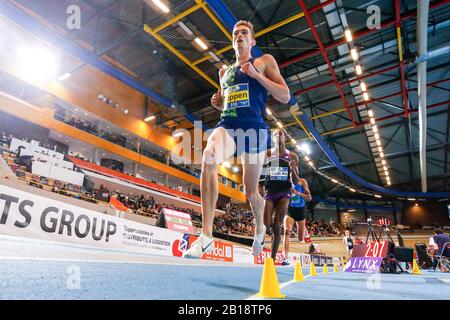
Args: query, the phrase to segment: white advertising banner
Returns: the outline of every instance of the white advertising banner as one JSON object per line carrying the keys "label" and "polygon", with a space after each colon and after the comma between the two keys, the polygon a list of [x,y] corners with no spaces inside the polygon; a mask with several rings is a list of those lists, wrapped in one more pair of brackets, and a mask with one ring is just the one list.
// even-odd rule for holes
{"label": "white advertising banner", "polygon": [[77,185],[82,186],[84,181],[84,174],[66,169],[56,166],[51,166],[50,170],[50,174],[48,177]]}
{"label": "white advertising banner", "polygon": [[53,165],[49,163],[34,161],[32,165],[32,173],[37,175],[46,177],[77,185],[82,186],[84,181],[84,174]]}
{"label": "white advertising banner", "polygon": [[99,247],[109,249],[131,252],[169,256],[173,256],[178,250],[179,243],[183,240],[183,234],[169,230],[139,223],[103,214],[59,201],[50,199],[30,193],[0,185],[0,234],[47,240],[51,241]]}
{"label": "white advertising banner", "polygon": [[233,246],[233,262],[239,263],[243,263],[254,264],[254,257],[252,254],[251,248],[247,247],[245,247]]}
{"label": "white advertising banner", "polygon": [[295,262],[300,262],[302,266],[310,266],[311,258],[312,257],[308,254],[300,253],[289,253],[289,258],[293,263],[290,264],[295,264]]}
{"label": "white advertising banner", "polygon": [[20,140],[16,138],[12,138],[10,145],[9,151],[16,152],[19,146],[23,146],[26,150],[30,150],[31,152],[31,144],[25,141]]}
{"label": "white advertising banner", "polygon": [[38,146],[39,142],[33,140],[31,144],[25,141],[20,140],[16,138],[13,138],[11,142],[9,150],[13,152],[16,152],[19,146],[23,146],[25,149],[22,150],[21,155],[29,155],[44,154],[54,159],[64,161],[64,154],[48,149],[41,147]]}

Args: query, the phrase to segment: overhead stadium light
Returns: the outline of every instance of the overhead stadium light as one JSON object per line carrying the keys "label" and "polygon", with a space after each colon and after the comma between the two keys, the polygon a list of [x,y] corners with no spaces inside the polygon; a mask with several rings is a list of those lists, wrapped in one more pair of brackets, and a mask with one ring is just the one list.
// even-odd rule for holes
{"label": "overhead stadium light", "polygon": [[373,117],[373,112],[374,111],[370,110],[368,112],[369,117]]}
{"label": "overhead stadium light", "polygon": [[348,29],[346,30],[345,31],[345,35],[347,42],[351,42],[352,40],[352,35],[350,30]]}
{"label": "overhead stadium light", "polygon": [[363,82],[361,82],[360,86],[362,91],[365,92],[367,89],[366,84]]}
{"label": "overhead stadium light", "polygon": [[351,55],[353,60],[356,61],[358,60],[358,53],[356,49],[357,48],[353,48],[352,50],[351,48]]}
{"label": "overhead stadium light", "polygon": [[300,146],[301,152],[302,150],[305,154],[309,155],[311,154],[311,150],[309,144],[307,143],[302,143]]}
{"label": "overhead stadium light", "polygon": [[369,100],[369,96],[367,92],[364,92],[363,94],[363,98],[366,102],[367,101]]}
{"label": "overhead stadium light", "polygon": [[221,61],[220,59],[214,52],[210,51],[208,53],[216,62],[220,62]]}
{"label": "overhead stadium light", "polygon": [[179,21],[178,24],[186,33],[187,34],[190,36],[194,35],[193,34],[193,32],[181,21]]}
{"label": "overhead stadium light", "polygon": [[168,13],[170,11],[168,7],[163,3],[159,0],[153,0],[153,3],[159,7],[164,13]]}
{"label": "overhead stadium light", "polygon": [[63,81],[69,78],[70,76],[71,78],[71,74],[68,72],[60,76],[58,80],[61,81]]}
{"label": "overhead stadium light", "polygon": [[278,122],[276,123],[279,128],[283,128],[283,125],[280,121],[276,121]]}
{"label": "overhead stadium light", "polygon": [[152,116],[149,116],[144,119],[145,122],[148,122],[156,118],[153,114]]}
{"label": "overhead stadium light", "polygon": [[196,37],[194,40],[200,47],[201,49],[206,50],[208,49],[208,47],[200,38]]}
{"label": "overhead stadium light", "polygon": [[268,115],[272,115],[272,113],[270,109],[268,108],[266,108],[266,111]]}
{"label": "overhead stadium light", "polygon": [[58,66],[56,57],[52,51],[42,48],[20,47],[22,48],[17,49],[16,53],[20,67],[20,69],[24,76],[29,80],[33,81],[37,81],[47,79],[58,78]]}
{"label": "overhead stadium light", "polygon": [[361,64],[360,66],[359,64],[355,66],[356,73],[357,75],[361,75],[362,73],[362,69]]}

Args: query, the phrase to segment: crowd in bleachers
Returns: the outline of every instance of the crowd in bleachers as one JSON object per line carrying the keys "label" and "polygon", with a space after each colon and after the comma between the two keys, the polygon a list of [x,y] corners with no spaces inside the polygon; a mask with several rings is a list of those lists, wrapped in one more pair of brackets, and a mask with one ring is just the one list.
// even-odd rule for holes
{"label": "crowd in bleachers", "polygon": [[[173,205],[159,202],[149,195],[137,194],[126,194],[116,190],[111,192],[102,186],[90,192],[80,187],[58,181],[54,181],[50,184],[48,178],[31,175],[31,179],[27,179],[30,184],[37,187],[49,186],[49,190],[53,192],[91,202],[109,202],[110,197],[115,197],[132,212],[141,215],[157,218],[163,208],[167,208],[172,209],[190,214],[194,226],[201,227],[202,223],[201,213],[195,210],[177,207]],[[235,234],[247,236],[253,236],[255,229],[253,214],[250,210],[243,208],[238,205],[231,203],[221,208],[226,212],[223,215],[214,217],[213,231],[226,234]],[[326,224],[323,220],[319,221],[312,221],[306,220],[306,226],[311,236],[318,237],[328,237],[341,235],[341,227],[336,224]],[[11,137],[2,134],[1,138],[3,143],[7,143],[11,141]],[[23,171],[17,169],[15,172],[18,177],[25,178]],[[296,231],[294,226],[292,237]],[[106,193],[106,197],[102,196]]]}
{"label": "crowd in bleachers", "polygon": [[344,227],[339,224],[334,222],[328,223],[326,223],[323,219],[321,220],[312,220],[306,219],[305,224],[308,231],[311,236],[318,237],[331,237],[340,236],[344,234]]}
{"label": "crowd in bleachers", "polygon": [[[165,157],[157,153],[147,149],[142,144],[138,150],[136,144],[127,140],[126,136],[118,134],[116,134],[104,129],[99,129],[97,125],[87,120],[80,117],[76,118],[74,115],[68,116],[66,111],[57,109],[55,113],[55,119],[60,120],[70,125],[111,142],[155,160],[164,164],[168,163]],[[172,161],[169,161],[169,165],[182,171],[198,178],[200,177],[200,170],[196,169],[192,170],[188,166],[177,164]]]}

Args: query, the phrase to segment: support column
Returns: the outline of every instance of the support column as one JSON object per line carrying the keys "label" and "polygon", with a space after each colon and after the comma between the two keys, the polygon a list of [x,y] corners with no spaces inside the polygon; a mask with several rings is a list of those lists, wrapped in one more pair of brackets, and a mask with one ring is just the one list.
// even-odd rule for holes
{"label": "support column", "polygon": [[99,164],[100,163],[99,154],[99,150],[97,148],[93,148],[92,157],[92,162],[96,164]]}
{"label": "support column", "polygon": [[133,171],[132,173],[134,177],[137,177],[137,175],[139,172],[139,163],[135,162],[133,164]]}

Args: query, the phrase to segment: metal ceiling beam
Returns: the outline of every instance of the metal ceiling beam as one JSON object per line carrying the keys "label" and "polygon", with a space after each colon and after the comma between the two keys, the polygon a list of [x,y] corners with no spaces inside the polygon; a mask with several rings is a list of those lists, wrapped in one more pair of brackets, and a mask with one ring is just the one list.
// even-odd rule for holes
{"label": "metal ceiling beam", "polygon": [[[427,75],[427,60],[418,63],[417,66],[418,90],[419,108],[418,110],[419,114],[419,138],[420,158],[421,182],[422,192],[427,192],[427,161],[426,157],[427,121],[427,87],[426,83]],[[429,0],[418,1],[417,18],[417,52],[419,57],[427,54],[427,41],[428,35],[427,31],[429,12]]]}
{"label": "metal ceiling beam", "polygon": [[[402,94],[402,91],[400,91],[395,93],[391,94],[378,98],[371,98],[367,101],[362,102],[354,104],[349,106],[350,109],[358,107],[362,105],[364,105],[376,102],[382,100],[397,96]],[[320,114],[314,117],[314,119],[331,115],[335,113],[340,113],[346,110],[347,109],[341,108],[340,109],[336,109],[328,112],[326,113]],[[426,85],[428,86],[432,86],[438,83],[442,83],[450,81],[450,78],[446,78],[448,79],[444,79],[428,84]],[[415,91],[419,90],[416,88],[411,88],[413,89],[408,89],[407,92]]]}
{"label": "metal ceiling beam", "polygon": [[[228,30],[232,31],[235,23],[238,21],[228,7],[224,4],[222,0],[204,0],[205,2],[222,22]],[[255,46],[252,49],[252,57],[258,57],[263,55],[263,53],[259,47]],[[199,64],[195,60],[194,65]],[[231,46],[230,50],[233,47]]]}
{"label": "metal ceiling beam", "polygon": [[[335,154],[331,150],[326,142],[322,138],[319,133],[315,128],[306,114],[302,114],[300,117],[302,121],[308,129],[322,150],[332,162],[340,172],[354,180],[358,184],[368,189],[373,190],[378,193],[396,196],[418,197],[433,198],[448,197],[450,196],[450,192],[438,192],[434,193],[426,192],[407,192],[399,190],[385,188],[368,182],[348,169],[337,159]],[[304,14],[307,16],[307,13]]]}
{"label": "metal ceiling beam", "polygon": [[354,127],[357,126],[347,101],[341,86],[337,78],[336,74],[330,61],[327,55],[326,51],[312,20],[310,13],[307,8],[304,0],[298,0],[299,3],[305,15],[308,24],[319,47],[320,51],[328,66],[336,86],[339,92],[339,94],[344,105],[347,110],[349,116]]}
{"label": "metal ceiling beam", "polygon": [[[400,69],[400,76],[401,82],[400,82],[402,93],[402,99],[405,118],[408,114],[408,100],[406,92],[407,88],[405,78],[405,69],[404,71],[405,66],[403,62],[403,50],[402,46],[401,27],[401,16],[400,18],[401,11],[400,4],[400,0],[394,0],[395,11],[396,17],[396,27],[398,46],[399,65]],[[427,32],[427,28],[425,28],[425,32]]]}
{"label": "metal ceiling beam", "polygon": [[[329,141],[333,141],[345,138],[354,136],[360,133],[359,131],[357,132],[350,132],[332,137],[331,137]],[[389,128],[393,126],[396,126],[403,123],[402,121],[406,118],[402,117],[400,121],[396,121],[383,124],[378,124],[378,128],[380,129]],[[445,113],[447,113],[447,110],[440,110],[429,115],[430,118],[439,116]],[[411,117],[409,117],[405,119],[411,119]]]}
{"label": "metal ceiling beam", "polygon": [[[280,70],[290,65],[308,58],[310,58],[320,54],[317,50],[310,50],[310,51],[294,56],[279,64]],[[360,31],[353,34],[352,35],[354,41],[362,37],[396,25],[396,19],[392,19],[380,24],[382,25],[380,29],[365,29]],[[329,50],[346,43],[345,37],[324,46],[325,50]],[[430,9],[434,9],[444,5],[450,2],[450,0],[439,0],[434,2],[430,5]],[[401,23],[405,20],[413,18],[417,15],[416,11],[412,11],[405,14],[400,17]],[[312,9],[309,11],[312,12]]]}
{"label": "metal ceiling beam", "polygon": [[[357,124],[356,127],[352,126],[352,125],[332,130],[320,133],[320,136],[324,136],[332,134],[357,128],[371,123],[368,121],[364,121]],[[398,114],[393,114],[375,119],[377,124],[378,123],[397,117],[403,117],[405,113],[396,113]],[[450,100],[444,100],[446,101],[439,102],[434,104],[427,107],[427,109],[430,109],[438,107],[445,105],[450,105]],[[413,113],[417,113],[419,109],[415,109],[410,111],[409,115]],[[309,135],[308,133],[309,140],[310,139],[311,139]],[[304,125],[302,122],[302,126],[304,127]],[[301,122],[296,121],[300,124]],[[306,128],[304,131],[307,132]],[[296,116],[293,117],[296,118]]]}
{"label": "metal ceiling beam", "polygon": [[[408,150],[401,151],[395,152],[389,154],[385,154],[385,157],[390,160],[403,157],[410,155],[412,156],[418,154],[420,150],[408,147]],[[371,163],[371,158],[362,159],[343,163],[342,163],[345,167],[350,168],[356,166],[367,165]],[[449,141],[445,143],[441,143],[432,145],[427,148],[429,152],[441,150],[450,145]],[[329,165],[327,166],[319,167],[318,170],[325,170],[336,169],[335,165]],[[414,180],[414,178],[410,180]]]}
{"label": "metal ceiling beam", "polygon": [[[255,33],[255,38],[258,38],[276,29],[278,29],[290,23],[298,20],[304,16],[304,12],[300,12],[288,18]],[[206,0],[208,4],[216,13],[219,17],[222,10],[220,7],[224,4],[219,3],[223,1],[211,0]],[[225,25],[231,24],[231,27],[228,29],[231,29],[235,22],[230,16],[232,16],[231,12],[227,9],[223,9],[224,11],[224,21],[223,21]],[[321,4],[314,7],[310,9],[310,12],[315,12],[328,5],[337,1],[338,0],[328,0]],[[215,52],[217,54],[221,54],[226,52],[232,49],[232,45],[229,45]],[[210,59],[208,55],[193,62],[194,65],[197,65],[201,63]],[[214,8],[215,6],[218,6],[219,15]]]}

